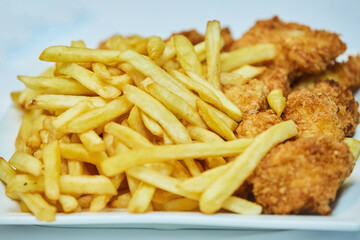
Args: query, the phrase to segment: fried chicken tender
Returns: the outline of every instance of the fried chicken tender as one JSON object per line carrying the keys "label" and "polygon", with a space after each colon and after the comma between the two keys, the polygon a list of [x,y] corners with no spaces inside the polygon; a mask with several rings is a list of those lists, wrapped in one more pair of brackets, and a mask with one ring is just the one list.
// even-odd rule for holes
{"label": "fried chicken tender", "polygon": [[317,137],[301,138],[281,144],[271,150],[261,162],[253,174],[248,180],[253,186],[253,193],[257,203],[263,206],[263,213],[283,214],[316,213],[323,215],[328,215],[332,212],[329,204],[335,199],[337,190],[342,184],[345,178],[351,174],[354,164],[354,159],[346,144],[324,136],[315,136]]}
{"label": "fried chicken tender", "polygon": [[244,116],[237,129],[236,130],[236,134],[238,138],[252,138],[256,136],[262,132],[266,130],[272,126],[281,122],[282,122],[282,120],[279,116],[278,118],[277,114],[271,109],[265,111],[254,114],[251,114]]}
{"label": "fried chicken tender", "polygon": [[333,62],[335,58],[346,50],[346,45],[340,39],[338,34],[320,30],[313,30],[306,26],[295,23],[286,23],[282,21],[277,17],[273,17],[272,19],[257,21],[255,25],[238,40],[233,44],[232,49],[238,49],[244,47],[262,43],[272,43],[276,45],[277,51],[277,55],[274,60],[264,64],[269,68],[260,77],[270,89],[281,88],[286,96],[289,92],[289,84],[287,80],[291,81],[297,77],[307,74],[319,73],[325,70],[329,64]]}
{"label": "fried chicken tender", "polygon": [[252,79],[247,83],[239,86],[235,85],[224,85],[223,90],[228,99],[237,105],[245,115],[250,114],[255,114],[261,111],[268,109],[268,105],[266,99],[269,92],[268,88],[267,88],[263,82],[256,79]]}
{"label": "fried chicken tender", "polygon": [[314,136],[315,135],[324,135],[337,140],[342,140],[344,137],[344,133],[342,124],[337,114],[338,110],[338,107],[333,99],[326,94],[315,90],[301,90],[299,91],[295,91],[290,94],[287,99],[286,106],[282,115],[284,120],[292,120],[297,124],[298,130],[297,138]]}
{"label": "fried chicken tender", "polygon": [[332,80],[328,80],[326,81],[320,81],[316,83],[314,87],[314,91],[318,91],[323,93],[328,96],[331,97],[336,104],[338,108],[337,115],[340,121],[341,128],[343,131],[346,137],[350,137],[354,134],[356,127],[359,122],[359,113],[358,108],[359,104],[355,100],[353,95],[351,91],[345,87],[336,82]]}

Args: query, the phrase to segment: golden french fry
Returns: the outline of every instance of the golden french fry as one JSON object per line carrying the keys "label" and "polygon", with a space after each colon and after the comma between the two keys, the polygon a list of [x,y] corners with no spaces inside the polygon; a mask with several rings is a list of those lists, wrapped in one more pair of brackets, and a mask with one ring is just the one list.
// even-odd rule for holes
{"label": "golden french fry", "polygon": [[79,40],[75,41],[71,41],[71,47],[73,47],[86,48],[86,45],[84,41],[82,40]]}
{"label": "golden french fry", "polygon": [[139,148],[143,147],[152,146],[153,144],[147,139],[137,132],[133,130],[132,129],[121,125],[114,122],[111,122],[105,125],[105,132],[106,132],[118,138],[119,140],[130,148]]}
{"label": "golden french fry", "polygon": [[52,94],[77,95],[95,95],[95,93],[91,91],[82,85],[78,82],[72,79],[64,77],[38,77],[22,76],[18,76],[18,79],[24,83],[26,87],[30,88],[39,92],[40,93]]}
{"label": "golden french fry", "polygon": [[208,82],[202,78],[198,75],[192,72],[187,72],[187,75],[193,80],[203,85],[209,89],[220,99],[221,105],[219,105],[215,106],[224,112],[236,121],[240,121],[242,118],[242,113],[240,109],[232,102],[228,99],[222,91],[217,89],[214,87]]}
{"label": "golden french fry", "polygon": [[106,105],[106,103],[102,98],[98,97],[77,96],[67,95],[66,95],[44,94],[43,95],[39,95],[34,98],[33,99],[29,105],[30,108],[40,109],[51,110],[65,110],[73,106],[82,101],[88,101],[96,107],[100,107]]}
{"label": "golden french fry", "polygon": [[201,42],[195,45],[194,48],[200,62],[204,62],[202,61],[206,60],[206,45],[204,40],[203,42]]}
{"label": "golden french fry", "polygon": [[1,157],[0,158],[0,180],[1,180],[6,184],[8,184],[10,180],[14,178],[16,174],[15,170],[14,170],[6,160]]}
{"label": "golden french fry", "polygon": [[80,133],[85,132],[100,126],[126,113],[131,110],[132,104],[124,97],[122,96],[113,100],[104,106],[92,110],[80,115],[74,119],[67,125],[66,130],[70,132],[76,133]]}
{"label": "golden french fry", "polygon": [[134,213],[144,213],[148,208],[152,198],[155,192],[156,188],[146,183],[142,182],[137,186],[137,187],[135,191],[132,195],[132,197],[128,204],[127,209],[129,212]]}
{"label": "golden french fry", "polygon": [[275,111],[278,116],[279,118],[285,108],[286,102],[286,100],[281,89],[274,89],[268,94],[267,99],[268,102],[271,108]]}
{"label": "golden french fry", "polygon": [[126,74],[122,74],[124,75],[115,76],[111,76],[113,77],[109,80],[106,80],[105,82],[121,90],[124,85],[127,84],[133,84],[133,80]]}
{"label": "golden french fry", "polygon": [[132,150],[119,154],[115,155],[100,163],[102,170],[106,175],[111,176],[122,172],[136,165],[148,163],[166,161],[190,158],[201,158],[213,156],[229,156],[237,154],[243,151],[252,141],[252,139],[240,139],[221,143],[194,143],[174,145],[165,145],[149,147]]}
{"label": "golden french fry", "polygon": [[191,177],[191,175],[188,169],[179,161],[172,161],[172,163],[174,167],[174,169],[172,173],[172,176],[178,179],[187,179]]}
{"label": "golden french fry", "polygon": [[53,46],[44,50],[40,55],[39,59],[43,61],[54,62],[100,62],[105,63],[118,62],[121,51],[110,50],[100,49],[92,49],[80,47]]}
{"label": "golden french fry", "polygon": [[174,43],[174,38],[172,37],[165,43],[165,47],[161,56],[159,57],[158,62],[159,66],[161,66],[165,63],[171,59],[175,57],[176,53]]}
{"label": "golden french fry", "polygon": [[73,119],[78,116],[94,108],[93,104],[91,102],[87,101],[82,101],[67,109],[66,111],[59,115],[54,119],[53,118],[52,124],[57,130],[62,131],[63,131],[65,126]]}
{"label": "golden french fry", "polygon": [[276,48],[274,44],[267,43],[263,44],[259,44],[247,47],[242,48],[234,51],[221,54],[221,70],[227,72],[233,70],[247,64],[252,64],[261,62],[273,59],[276,55]]}
{"label": "golden french fry", "polygon": [[208,127],[221,136],[225,139],[228,140],[232,140],[236,139],[235,135],[230,128],[228,128],[226,124],[209,108],[208,108],[206,104],[200,100],[198,100],[197,103],[198,110],[202,118],[206,123]]}
{"label": "golden french fry", "polygon": [[128,123],[132,129],[139,133],[146,138],[150,140],[151,138],[152,140],[152,136],[148,129],[145,125],[142,119],[141,113],[139,109],[138,109],[135,105],[131,110],[128,117]]}
{"label": "golden french fry", "polygon": [[248,82],[249,80],[249,78],[247,78],[239,74],[235,73],[221,72],[220,77],[220,83],[223,85],[242,85]]}
{"label": "golden french fry", "polygon": [[79,204],[76,198],[70,195],[60,195],[59,200],[59,201],[64,212],[67,213],[75,211],[78,208]]}
{"label": "golden french fry", "polygon": [[184,74],[178,71],[174,70],[170,71],[170,73],[172,73],[178,81],[185,85],[188,89],[192,90],[198,93],[200,98],[207,102],[216,106],[221,106],[222,104],[219,98],[209,89],[200,83],[194,81],[190,78]]}
{"label": "golden french fry", "polygon": [[273,126],[256,137],[253,142],[245,151],[234,160],[231,168],[228,168],[226,172],[222,175],[205,190],[200,199],[200,209],[205,213],[213,213],[218,210],[231,195],[245,180],[253,171],[259,162],[270,149],[280,143],[296,135],[297,133],[297,127],[293,121],[286,121],[281,123],[280,123]]}
{"label": "golden french fry", "polygon": [[204,76],[201,63],[198,58],[193,45],[192,44],[185,36],[181,35],[175,35],[174,38],[174,44],[177,56],[177,59],[184,70],[185,71],[190,71],[194,72],[200,76]]}
{"label": "golden french fry", "polygon": [[155,210],[164,211],[193,211],[197,209],[198,209],[199,206],[198,201],[186,198],[181,198],[177,199],[174,199],[170,200],[163,204],[157,204],[157,209]]}
{"label": "golden french fry", "polygon": [[94,130],[92,130],[79,134],[79,137],[85,148],[90,152],[94,152],[105,151],[105,144],[103,140]]}
{"label": "golden french fry", "polygon": [[32,133],[33,116],[32,116],[31,112],[29,113],[25,113],[24,117],[21,124],[18,134],[15,141],[15,147],[16,151],[23,152],[31,154],[33,153],[33,150],[29,147],[26,145],[27,141],[30,137]]}
{"label": "golden french fry", "polygon": [[129,193],[125,193],[118,196],[113,200],[110,202],[109,206],[113,208],[127,208],[131,198],[131,194]]}
{"label": "golden french fry", "polygon": [[221,90],[220,79],[220,54],[221,46],[220,42],[221,36],[220,32],[221,30],[219,21],[208,21],[207,26],[205,38],[206,52],[207,74],[207,80],[216,88],[220,90]]}
{"label": "golden french fry", "polygon": [[62,175],[60,178],[60,189],[61,193],[68,194],[107,194],[114,195],[117,193],[115,188],[110,179],[104,176],[100,175],[84,175],[80,176]]}
{"label": "golden french fry", "polygon": [[262,207],[259,205],[253,202],[251,202],[247,200],[236,197],[230,197],[223,203],[222,208],[223,208],[236,213],[246,215],[257,215],[261,214],[262,210]]}
{"label": "golden french fry", "polygon": [[165,48],[165,44],[163,40],[160,37],[156,36],[151,36],[153,37],[149,37],[147,44],[147,51],[150,58],[156,60],[161,56],[162,56]]}
{"label": "golden french fry", "polygon": [[266,67],[257,67],[249,65],[245,65],[241,67],[232,71],[231,73],[238,74],[242,76],[247,79],[251,79],[259,75],[265,71],[266,69]]}
{"label": "golden french fry", "polygon": [[71,175],[76,176],[83,175],[84,173],[84,166],[83,162],[79,161],[72,160],[68,160],[67,162],[68,168],[68,174]]}
{"label": "golden french fry", "polygon": [[133,86],[129,85],[125,85],[123,89],[126,98],[140,109],[151,117],[160,124],[173,140],[177,139],[180,142],[187,142],[191,141],[191,140],[185,128],[175,116],[165,107],[158,101],[148,94]]}
{"label": "golden french fry", "polygon": [[105,81],[107,80],[111,80],[112,78],[112,76],[107,69],[106,65],[102,63],[96,62],[94,63],[92,63],[92,69],[96,76],[101,79]]}
{"label": "golden french fry", "polygon": [[24,193],[26,194],[21,194],[21,199],[26,205],[29,209],[36,217],[38,220],[42,221],[46,221],[50,222],[55,220],[56,208],[57,207],[52,206],[45,201],[43,197],[39,194],[38,194]]}
{"label": "golden french fry", "polygon": [[352,138],[345,138],[344,141],[348,146],[351,153],[353,154],[355,160],[356,162],[360,154],[360,141],[356,139]]}
{"label": "golden french fry", "polygon": [[123,63],[118,66],[135,82],[136,86],[137,85],[145,79],[145,76],[140,72],[133,66],[131,64],[125,63]]}
{"label": "golden french fry", "polygon": [[18,170],[27,173],[29,173],[35,176],[39,176],[41,174],[42,168],[43,167],[42,162],[38,159],[29,154],[20,152],[15,152],[12,156],[9,161],[10,164]]}
{"label": "golden french fry", "polygon": [[42,157],[44,165],[44,179],[45,193],[46,197],[52,200],[58,200],[58,199],[60,195],[60,188],[59,184],[60,174],[61,159],[60,154],[59,145],[57,141],[55,141],[50,143],[46,146],[45,147],[43,151],[43,157]]}
{"label": "golden french fry", "polygon": [[61,157],[70,160],[85,162],[90,163],[95,165],[99,163],[99,161],[90,154],[82,144],[72,143],[60,143],[59,145],[60,153]]}
{"label": "golden french fry", "polygon": [[92,212],[96,212],[100,211],[105,208],[107,204],[110,200],[112,196],[113,195],[95,195],[90,204],[89,211]]}
{"label": "golden french fry", "polygon": [[26,206],[25,201],[24,203],[21,199],[20,202],[20,206],[21,212],[31,213],[29,212],[31,212],[29,208]]}
{"label": "golden french fry", "polygon": [[118,89],[99,80],[99,79],[95,73],[80,66],[74,63],[62,63],[58,70],[59,72],[60,73],[68,76],[73,78],[79,82],[90,90],[96,93],[102,97],[106,99],[112,99],[118,97],[121,93],[122,92]]}
{"label": "golden french fry", "polygon": [[149,83],[146,87],[150,94],[158,100],[174,113],[178,118],[183,119],[192,124],[202,127],[207,127],[203,121],[198,113],[185,101],[180,97],[170,91],[169,91],[160,85],[155,83]]}
{"label": "golden french fry", "polygon": [[164,132],[160,125],[146,114],[144,112],[140,112],[140,116],[145,127],[154,135],[159,137],[163,136]]}
{"label": "golden french fry", "polygon": [[36,177],[32,175],[26,174],[17,174],[11,178],[8,182],[7,186],[6,187],[6,192],[9,193],[43,193],[45,188],[44,183],[44,177],[42,176]]}

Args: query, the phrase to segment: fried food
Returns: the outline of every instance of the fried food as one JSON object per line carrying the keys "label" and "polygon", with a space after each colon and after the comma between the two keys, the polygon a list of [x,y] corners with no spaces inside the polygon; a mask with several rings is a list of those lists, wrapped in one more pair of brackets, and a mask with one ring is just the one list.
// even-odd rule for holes
{"label": "fried food", "polygon": [[335,58],[346,50],[346,45],[342,42],[337,34],[319,30],[313,30],[306,26],[294,23],[286,23],[282,21],[277,17],[273,17],[272,19],[257,21],[255,25],[238,40],[233,44],[232,49],[236,49],[261,43],[272,43],[276,45],[278,54],[275,59],[267,64],[268,69],[264,72],[260,78],[271,90],[275,88],[281,88],[286,96],[289,91],[289,85],[287,80],[291,81],[295,78],[306,74],[319,73],[325,69]]}
{"label": "fried food", "polygon": [[268,109],[268,105],[266,100],[269,90],[267,86],[261,81],[256,79],[252,79],[246,84],[238,86],[236,85],[226,85],[222,88],[227,98],[238,106],[238,108],[242,111],[244,115],[255,114],[261,111]]}
{"label": "fried food", "polygon": [[282,116],[284,120],[293,120],[297,124],[298,130],[297,138],[314,136],[317,135],[324,135],[337,140],[341,140],[344,138],[344,134],[341,122],[337,114],[338,107],[333,99],[329,96],[319,91],[311,90],[302,90],[298,91],[294,91],[288,96],[285,109]]}
{"label": "fried food", "polygon": [[276,113],[271,109],[265,111],[254,114],[250,114],[245,116],[241,122],[236,130],[236,136],[239,138],[252,138],[276,124],[282,122],[282,119],[276,115]]}
{"label": "fried food", "polygon": [[354,165],[354,159],[346,144],[324,136],[317,136],[315,137],[301,138],[294,141],[289,141],[274,148],[261,162],[249,180],[253,185],[253,193],[257,203],[263,206],[263,213],[283,214],[316,213],[323,215],[329,215],[331,212],[330,203],[335,200],[337,190],[341,185],[346,177],[350,175]]}
{"label": "fried food", "polygon": [[342,86],[346,87],[354,91],[360,88],[360,55],[355,55],[357,56],[349,56],[348,61],[339,63],[338,62],[336,63],[328,69],[324,75],[324,77],[335,80],[337,82]]}
{"label": "fried food", "polygon": [[355,100],[352,92],[345,87],[336,82],[332,80],[325,81],[320,81],[315,84],[314,89],[315,91],[319,91],[332,98],[336,104],[338,108],[337,115],[340,121],[341,128],[344,132],[346,137],[350,137],[354,134],[356,127],[359,122],[359,113],[358,108],[359,104]]}

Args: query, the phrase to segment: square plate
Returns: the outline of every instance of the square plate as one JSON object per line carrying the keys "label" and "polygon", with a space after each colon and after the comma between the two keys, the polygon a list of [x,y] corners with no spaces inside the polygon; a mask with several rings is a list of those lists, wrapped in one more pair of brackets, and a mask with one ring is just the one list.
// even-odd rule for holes
{"label": "square plate", "polygon": [[[285,216],[269,215],[247,216],[229,213],[221,213],[210,215],[192,212],[154,212],[143,214],[130,214],[123,210],[107,209],[102,212],[96,213],[83,212],[74,214],[56,214],[56,221],[49,223],[41,222],[37,221],[35,217],[30,214],[20,212],[19,204],[9,199],[5,196],[4,188],[3,184],[0,184],[0,224],[7,225],[38,225],[58,227],[90,227],[119,228],[145,228],[168,229],[276,229],[292,229],[348,231],[356,231],[360,230],[360,167],[356,166],[352,174],[345,182],[339,192],[337,200],[333,203],[334,209],[331,216]],[[10,107],[0,125],[0,156],[9,159],[14,151],[14,143],[21,121],[23,114],[18,110],[14,106]],[[360,91],[355,95],[358,101],[360,97]],[[359,139],[359,130],[354,138]]]}

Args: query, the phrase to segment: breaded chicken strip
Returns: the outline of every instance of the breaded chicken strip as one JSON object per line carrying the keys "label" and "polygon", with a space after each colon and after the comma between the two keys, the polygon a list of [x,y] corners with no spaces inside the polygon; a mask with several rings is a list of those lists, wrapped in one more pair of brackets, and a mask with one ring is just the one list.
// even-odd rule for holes
{"label": "breaded chicken strip", "polygon": [[306,26],[294,23],[286,23],[281,21],[277,16],[267,20],[257,21],[255,25],[238,40],[233,44],[232,49],[236,49],[261,43],[272,43],[276,45],[277,49],[277,55],[274,60],[267,63],[268,69],[260,77],[270,89],[279,88],[283,89],[285,96],[289,91],[289,84],[287,80],[291,81],[295,78],[307,74],[319,73],[325,70],[327,66],[335,60],[335,58],[346,50],[346,45],[340,40],[339,35],[325,31],[319,30],[313,30]]}
{"label": "breaded chicken strip", "polygon": [[287,99],[286,106],[282,115],[283,120],[292,120],[298,125],[298,131],[297,138],[304,137],[308,137],[316,135],[324,135],[337,140],[342,140],[344,137],[343,126],[337,114],[338,110],[338,107],[332,97],[319,91],[311,90],[301,90],[299,91],[295,91],[290,94]]}
{"label": "breaded chicken strip", "polygon": [[256,79],[252,79],[247,83],[239,86],[233,85],[224,85],[223,90],[228,99],[237,105],[245,115],[250,114],[254,114],[264,110],[268,109],[268,105],[266,99],[269,92],[268,88],[267,88],[263,82]]}
{"label": "breaded chicken strip", "polygon": [[263,112],[260,112],[255,114],[251,114],[244,116],[237,129],[236,130],[236,134],[238,138],[252,138],[256,136],[262,132],[266,130],[272,126],[281,122],[283,120],[279,117],[277,115],[272,109],[270,109]]}
{"label": "breaded chicken strip", "polygon": [[358,102],[356,102],[353,95],[351,91],[345,87],[341,86],[336,82],[332,80],[325,81],[320,81],[315,84],[314,89],[315,91],[319,91],[332,98],[336,104],[338,108],[337,114],[340,121],[341,127],[344,132],[346,137],[350,137],[354,134],[356,127],[359,122]]}
{"label": "breaded chicken strip", "polygon": [[354,164],[354,159],[346,144],[324,136],[315,136],[317,137],[302,138],[279,145],[270,151],[261,162],[253,174],[248,180],[253,186],[253,193],[257,203],[263,206],[263,213],[284,214],[293,214],[309,212],[324,215],[328,215],[332,212],[329,204],[335,199],[337,190],[342,184],[345,178],[351,174]]}

